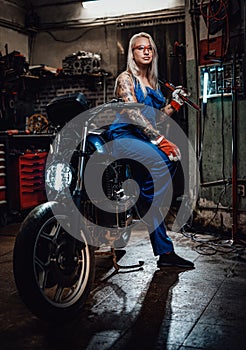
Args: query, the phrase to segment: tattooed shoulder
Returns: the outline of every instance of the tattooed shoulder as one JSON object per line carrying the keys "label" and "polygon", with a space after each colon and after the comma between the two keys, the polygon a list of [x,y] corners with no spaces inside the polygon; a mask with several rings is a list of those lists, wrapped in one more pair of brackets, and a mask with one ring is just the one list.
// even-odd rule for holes
{"label": "tattooed shoulder", "polygon": [[129,74],[127,73],[122,73],[118,78],[118,84],[120,85],[124,85],[130,87],[134,86],[133,85],[133,82]]}
{"label": "tattooed shoulder", "polygon": [[118,97],[124,98],[122,99],[127,102],[134,101],[135,101],[134,90],[134,88],[132,80],[128,73],[123,73],[118,77],[117,82],[117,86],[116,90]]}

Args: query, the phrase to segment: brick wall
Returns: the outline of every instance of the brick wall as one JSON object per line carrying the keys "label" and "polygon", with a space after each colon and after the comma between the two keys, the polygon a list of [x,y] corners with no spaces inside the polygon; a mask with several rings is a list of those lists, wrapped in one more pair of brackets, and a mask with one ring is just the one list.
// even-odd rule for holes
{"label": "brick wall", "polygon": [[[82,92],[85,96],[89,103],[90,108],[101,105],[105,102],[110,101],[113,97],[114,83],[114,79],[108,77],[104,82],[103,77],[93,76],[84,78],[77,76],[70,77],[55,77],[41,78],[40,81],[34,104],[34,113],[40,114],[47,117],[46,108],[47,105],[53,98],[64,95],[78,92]],[[105,118],[111,120],[111,117],[104,115],[99,116],[104,124]]]}

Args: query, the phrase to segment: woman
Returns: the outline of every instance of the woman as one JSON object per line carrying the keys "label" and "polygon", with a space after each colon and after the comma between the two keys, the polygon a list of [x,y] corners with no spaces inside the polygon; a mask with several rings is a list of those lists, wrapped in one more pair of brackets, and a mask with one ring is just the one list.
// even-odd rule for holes
{"label": "woman", "polygon": [[[148,174],[146,177],[146,172],[138,169],[134,175],[134,179],[138,182],[140,189],[139,199],[137,203],[138,210],[146,223],[149,231],[154,254],[160,256],[157,265],[158,267],[171,266],[175,266],[192,268],[194,264],[176,255],[171,239],[167,235],[162,214],[160,211],[163,199],[167,197],[168,189],[175,171],[177,162],[180,158],[180,152],[177,146],[166,139],[156,128],[156,109],[161,110],[166,116],[170,116],[182,106],[183,102],[179,95],[185,93],[182,89],[173,91],[171,103],[167,104],[165,99],[158,86],[157,62],[158,58],[156,46],[152,38],[149,34],[142,32],[133,36],[129,43],[127,66],[126,70],[118,76],[115,86],[115,91],[116,97],[130,104],[129,108],[118,114],[115,123],[110,126],[108,133],[109,139],[114,140],[113,147],[113,152],[116,158],[126,158],[134,160],[148,169]],[[137,108],[136,103],[144,104],[144,108]],[[145,214],[147,209],[151,208],[150,213]]]}

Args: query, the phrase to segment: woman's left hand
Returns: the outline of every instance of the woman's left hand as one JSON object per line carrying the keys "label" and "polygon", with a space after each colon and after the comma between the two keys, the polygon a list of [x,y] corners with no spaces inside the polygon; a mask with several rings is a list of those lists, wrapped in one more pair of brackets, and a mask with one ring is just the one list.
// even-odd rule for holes
{"label": "woman's left hand", "polygon": [[177,161],[181,160],[181,153],[178,147],[173,143],[168,140],[163,136],[161,136],[154,142],[153,143],[157,145],[159,149],[165,153],[168,157],[170,161]]}

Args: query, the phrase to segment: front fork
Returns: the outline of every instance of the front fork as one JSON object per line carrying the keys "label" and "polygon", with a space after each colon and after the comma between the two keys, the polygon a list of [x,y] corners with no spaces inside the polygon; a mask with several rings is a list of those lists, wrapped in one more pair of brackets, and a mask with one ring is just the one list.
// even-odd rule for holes
{"label": "front fork", "polygon": [[86,138],[88,130],[88,122],[85,122],[85,124],[83,128],[82,138],[82,142],[80,144],[79,154],[79,158],[77,174],[77,180],[75,190],[75,192],[82,191],[83,185],[83,174],[85,161],[86,149]]}
{"label": "front fork", "polygon": [[[75,220],[72,224],[73,226],[72,231],[76,230],[76,233],[79,229],[80,231],[81,215],[78,213],[81,213],[81,204],[83,201],[83,173],[85,164],[86,150],[86,140],[88,129],[88,122],[85,122],[85,124],[83,128],[82,137],[82,142],[80,143],[80,147],[78,151],[78,161],[77,176],[76,185],[72,195],[74,204],[78,210],[77,215],[75,215]],[[76,251],[76,241],[74,238],[73,243],[72,251],[75,253]]]}

